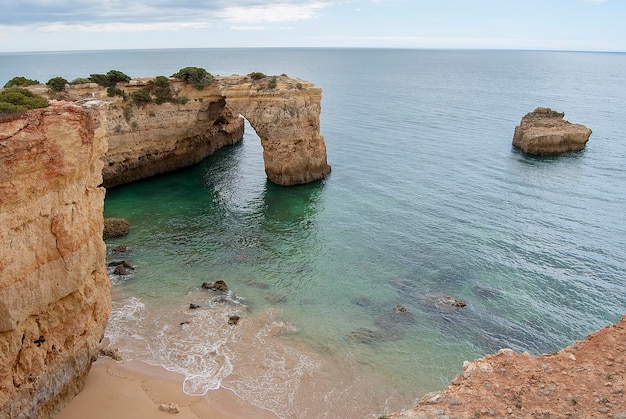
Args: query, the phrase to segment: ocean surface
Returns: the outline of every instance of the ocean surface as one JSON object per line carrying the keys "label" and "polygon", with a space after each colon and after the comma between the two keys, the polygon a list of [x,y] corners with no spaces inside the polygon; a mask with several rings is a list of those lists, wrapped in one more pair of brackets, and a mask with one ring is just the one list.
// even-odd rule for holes
{"label": "ocean surface", "polygon": [[[137,268],[129,277],[112,276],[113,312],[106,336],[125,358],[141,360],[185,375],[184,392],[202,395],[222,387],[279,417],[372,417],[409,407],[422,393],[441,388],[460,371],[463,362],[507,347],[536,354],[555,351],[626,315],[626,53],[329,49],[185,49],[0,54],[0,85],[17,75],[45,81],[59,75],[69,80],[115,69],[134,77],[172,74],[186,66],[201,66],[213,74],[282,73],[314,82],[323,89],[321,125],[333,171],[326,180],[286,189],[266,181],[259,138],[248,125],[242,143],[222,150],[193,167],[106,191],[105,217],[125,217],[131,222],[131,235],[107,243],[109,261],[127,259]],[[584,152],[556,157],[527,157],[511,147],[514,128],[524,115],[540,105],[564,112],[567,120],[588,126],[594,131]],[[452,310],[432,302],[444,294],[467,301],[467,307]],[[225,280],[231,291],[224,297],[200,288],[201,283]],[[116,255],[111,248],[122,243],[132,248],[130,255]],[[235,327],[226,323],[233,313],[243,318]],[[393,311],[396,304],[408,309],[409,315]]]}

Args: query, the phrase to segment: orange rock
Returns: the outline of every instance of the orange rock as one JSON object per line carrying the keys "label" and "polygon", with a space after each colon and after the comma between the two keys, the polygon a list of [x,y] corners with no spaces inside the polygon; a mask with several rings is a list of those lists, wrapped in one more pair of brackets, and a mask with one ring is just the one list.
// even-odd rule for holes
{"label": "orange rock", "polygon": [[92,362],[98,354],[97,345],[102,336],[110,311],[110,285],[105,266],[105,247],[102,240],[104,189],[100,188],[102,167],[100,159],[106,149],[106,139],[101,128],[100,111],[66,103],[54,103],[48,108],[31,110],[8,122],[0,123],[0,417],[49,417],[59,410],[81,389]]}

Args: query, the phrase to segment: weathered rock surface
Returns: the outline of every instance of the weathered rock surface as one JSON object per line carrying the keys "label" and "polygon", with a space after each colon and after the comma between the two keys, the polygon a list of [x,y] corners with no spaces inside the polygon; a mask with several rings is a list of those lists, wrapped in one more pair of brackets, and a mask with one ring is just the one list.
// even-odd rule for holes
{"label": "weathered rock surface", "polygon": [[127,236],[130,231],[130,226],[129,222],[125,219],[121,218],[105,218],[104,221],[103,239],[106,240],[113,238]]}
{"label": "weathered rock surface", "polygon": [[[266,174],[270,181],[284,186],[311,182],[326,177],[331,169],[327,162],[324,139],[320,132],[321,90],[312,83],[283,76],[270,77],[254,80],[247,76],[216,76],[212,84],[201,90],[175,79],[169,81],[179,97],[186,97],[189,102],[135,105],[118,97],[108,99],[106,90],[93,84],[71,87],[67,97],[74,100],[95,97],[109,103],[107,133],[109,144],[103,175],[105,188],[114,186],[192,165],[224,146],[238,142],[243,136],[244,123],[239,114],[246,118],[261,139]],[[132,79],[128,84],[119,84],[118,88],[129,94],[144,87],[152,78]]]}
{"label": "weathered rock surface", "polygon": [[510,349],[503,349],[496,353],[463,365],[463,372],[455,377],[445,390],[424,395],[412,410],[388,416],[392,418],[470,418],[474,417],[555,418],[626,417],[626,398],[624,394],[626,383],[626,315],[619,322],[590,334],[586,339],[555,353],[534,357],[527,353],[519,354]]}
{"label": "weathered rock surface", "polygon": [[325,178],[332,170],[328,164],[324,139],[320,132],[320,118],[322,90],[311,83],[282,76],[275,78],[276,88],[267,88],[270,78],[253,80],[245,76],[216,77],[216,82],[229,107],[244,116],[249,121],[261,140],[266,174],[271,181],[280,185],[292,185],[306,183]]}
{"label": "weathered rock surface", "polygon": [[98,355],[97,345],[103,334],[110,311],[110,285],[105,266],[105,246],[102,240],[104,189],[98,187],[102,178],[101,156],[106,152],[106,139],[102,128],[101,113],[66,103],[54,103],[49,108],[33,110],[0,122],[0,417],[17,418],[51,417],[81,390],[92,362]]}
{"label": "weathered rock surface", "polygon": [[564,113],[560,113],[548,108],[539,107],[522,118],[520,125],[515,128],[513,140],[513,145],[521,149],[524,153],[536,155],[557,155],[572,152],[578,152],[583,150],[592,132],[590,129],[580,124],[573,124],[564,120]]}
{"label": "weathered rock surface", "polygon": [[[185,167],[195,164],[222,147],[236,143],[243,137],[244,124],[242,119],[228,109],[225,100],[214,87],[199,91],[178,82],[175,87],[190,98],[189,102],[185,104],[162,103],[139,106],[119,101],[110,103],[108,110],[107,136],[109,141],[109,148],[104,158],[105,164],[103,175],[105,187],[111,187]],[[132,91],[133,87],[125,87],[124,90]]]}

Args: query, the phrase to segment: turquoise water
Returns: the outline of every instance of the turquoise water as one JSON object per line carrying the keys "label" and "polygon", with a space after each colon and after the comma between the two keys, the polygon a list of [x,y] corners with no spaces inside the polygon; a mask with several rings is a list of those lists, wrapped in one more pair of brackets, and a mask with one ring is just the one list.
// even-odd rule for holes
{"label": "turquoise water", "polygon": [[[323,89],[321,125],[333,171],[325,181],[286,189],[265,181],[259,140],[249,126],[242,143],[222,150],[194,167],[106,191],[105,216],[126,217],[132,225],[130,236],[108,242],[109,260],[120,258],[110,248],[124,242],[133,252],[123,257],[137,266],[134,276],[113,279],[114,312],[106,335],[129,358],[142,359],[186,374],[186,392],[197,395],[221,386],[281,417],[369,417],[408,406],[420,394],[444,386],[461,368],[462,362],[507,347],[536,354],[557,350],[626,314],[626,170],[624,54],[506,51],[331,50],[303,49],[239,50],[235,49],[0,55],[1,75],[7,80],[16,75],[44,80],[60,74],[68,79],[114,68],[133,76],[170,74],[187,65],[201,66],[215,74],[262,72],[310,79]],[[528,157],[511,148],[512,133],[522,116],[539,105],[565,112],[568,120],[589,126],[594,131],[584,153],[553,158]],[[466,300],[467,307],[451,311],[432,306],[431,298],[442,293]],[[223,279],[232,289],[223,303],[199,284]],[[243,321],[234,327],[225,324],[230,314],[242,315]],[[404,317],[392,310],[398,303],[412,313]],[[203,307],[195,312],[187,308],[192,301]]]}

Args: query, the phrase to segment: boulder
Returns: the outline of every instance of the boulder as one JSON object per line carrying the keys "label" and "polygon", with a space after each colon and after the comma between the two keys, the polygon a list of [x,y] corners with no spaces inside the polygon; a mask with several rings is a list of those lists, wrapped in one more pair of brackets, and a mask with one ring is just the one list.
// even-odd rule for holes
{"label": "boulder", "polygon": [[513,146],[517,147],[525,153],[535,155],[557,155],[565,153],[578,152],[583,150],[592,132],[590,129],[580,124],[573,124],[564,120],[564,113],[556,112],[549,108],[539,107],[532,112],[525,115],[522,119],[520,125],[515,128],[513,140]]}
{"label": "boulder", "polygon": [[226,283],[222,280],[218,280],[213,283],[205,282],[200,286],[204,289],[208,289],[214,291],[228,292],[228,287]]}
{"label": "boulder", "polygon": [[130,249],[127,245],[123,244],[117,246],[112,249],[112,252],[117,253],[127,253],[131,250]]}
{"label": "boulder", "polygon": [[104,221],[103,239],[107,240],[112,238],[121,237],[128,235],[130,227],[129,223],[126,219],[120,218],[105,218]]}
{"label": "boulder", "polygon": [[114,267],[113,273],[116,275],[127,275],[131,274],[134,270],[135,269],[129,262],[123,261],[113,261],[115,262],[111,262],[107,265],[110,267]]}

